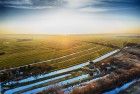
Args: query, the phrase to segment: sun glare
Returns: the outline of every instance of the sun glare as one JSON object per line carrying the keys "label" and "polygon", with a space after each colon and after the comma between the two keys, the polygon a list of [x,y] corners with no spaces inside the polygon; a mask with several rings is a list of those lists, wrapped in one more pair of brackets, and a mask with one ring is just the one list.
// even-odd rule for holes
{"label": "sun glare", "polygon": [[[11,30],[15,31],[19,33],[30,34],[88,34],[95,33],[93,34],[100,33],[112,33],[116,31],[119,32],[123,31],[127,31],[129,29],[128,26],[129,25],[126,21],[122,21],[117,19],[112,19],[106,18],[102,16],[101,17],[96,15],[92,16],[88,14],[83,14],[78,12],[78,13],[74,11],[66,10],[58,10],[60,11],[49,13],[50,14],[44,13],[45,14],[35,16],[35,15],[25,19],[21,21],[21,20],[12,23],[8,23],[10,24],[5,27]],[[131,24],[130,26],[132,26]]]}

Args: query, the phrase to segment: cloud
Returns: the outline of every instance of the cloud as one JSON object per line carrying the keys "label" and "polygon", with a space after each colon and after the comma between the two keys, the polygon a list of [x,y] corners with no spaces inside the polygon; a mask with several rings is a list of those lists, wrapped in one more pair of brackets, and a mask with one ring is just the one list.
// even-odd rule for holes
{"label": "cloud", "polygon": [[83,4],[80,5],[82,6],[78,6],[78,9],[83,12],[88,12],[92,13],[93,11],[93,13],[98,12],[119,12],[123,11],[131,13],[129,12],[133,11],[137,11],[135,12],[139,13],[138,11],[140,8],[139,3],[140,5],[140,1],[138,0],[87,0],[89,1]]}
{"label": "cloud", "polygon": [[13,8],[24,9],[51,9],[55,7],[51,6],[21,6],[11,5],[7,5],[5,6],[11,8],[9,7]]}
{"label": "cloud", "polygon": [[62,5],[63,2],[59,0],[0,0],[0,6],[9,7],[17,8],[30,9],[38,9],[51,8],[63,6]]}
{"label": "cloud", "polygon": [[112,10],[117,10],[122,8],[123,9],[127,9],[136,7],[140,8],[139,3],[140,5],[140,1],[138,0],[0,0],[0,7],[1,5],[5,7],[25,9],[45,9],[56,8],[60,8],[64,9],[66,8],[78,10],[86,12],[96,12],[100,11],[98,12],[106,11],[111,9]]}
{"label": "cloud", "polygon": [[32,4],[31,0],[20,0],[22,1],[14,0],[0,0],[0,4],[3,5],[31,5]]}

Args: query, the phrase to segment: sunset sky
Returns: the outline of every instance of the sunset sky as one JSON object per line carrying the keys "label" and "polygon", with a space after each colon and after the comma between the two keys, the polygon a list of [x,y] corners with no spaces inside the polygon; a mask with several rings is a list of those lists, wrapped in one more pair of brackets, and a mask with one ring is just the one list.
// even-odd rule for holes
{"label": "sunset sky", "polygon": [[140,34],[140,2],[139,0],[0,0],[0,33],[3,34],[93,34],[112,33],[138,33]]}

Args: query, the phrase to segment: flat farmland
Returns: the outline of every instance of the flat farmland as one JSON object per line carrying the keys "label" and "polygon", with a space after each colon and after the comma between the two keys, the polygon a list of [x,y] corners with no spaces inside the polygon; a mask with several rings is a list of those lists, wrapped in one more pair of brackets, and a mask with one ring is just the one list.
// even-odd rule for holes
{"label": "flat farmland", "polygon": [[[71,92],[74,88],[75,87],[81,84],[86,82],[91,81],[97,78],[97,80],[102,72],[99,68],[95,68],[100,70],[94,70],[88,68],[94,63],[92,62],[100,64],[101,61],[112,56],[116,53],[116,54],[125,48],[126,44],[131,44],[140,43],[139,37],[135,36],[124,36],[102,35],[65,35],[61,36],[57,35],[58,36],[52,35],[54,36],[48,35],[2,35],[0,38],[0,68],[1,72],[0,76],[1,85],[2,89],[0,91],[3,94],[22,94],[20,93],[29,94],[35,94],[43,91],[58,86],[66,92]],[[95,75],[91,77],[91,72],[92,70]],[[12,68],[14,69],[9,69]],[[4,70],[7,69],[9,70]]]}
{"label": "flat farmland", "polygon": [[60,35],[62,36],[56,35],[57,36],[53,35],[54,36],[48,35],[0,35],[0,70],[5,69],[13,68],[15,67],[42,62],[44,62],[48,65],[54,68],[52,69],[54,70],[64,68],[72,66],[83,63],[87,61],[92,60],[110,51],[114,50],[114,48],[109,47],[97,44],[91,43],[92,42],[99,42],[103,44],[111,44],[115,45],[119,47],[122,47],[125,42],[128,42],[139,43],[140,41],[138,37],[122,37],[118,36],[102,35]]}

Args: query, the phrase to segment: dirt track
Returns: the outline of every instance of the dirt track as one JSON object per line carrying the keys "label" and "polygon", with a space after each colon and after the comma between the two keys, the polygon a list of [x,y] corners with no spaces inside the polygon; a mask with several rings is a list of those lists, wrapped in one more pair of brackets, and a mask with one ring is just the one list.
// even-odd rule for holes
{"label": "dirt track", "polygon": [[71,93],[74,94],[102,94],[102,93],[115,88],[124,84],[132,80],[140,77],[140,57],[138,53],[140,49],[139,47],[129,47],[125,48],[117,54],[101,62],[94,65],[100,69],[103,76],[102,78],[96,81],[94,81],[88,84],[86,84],[80,87],[78,87]]}

